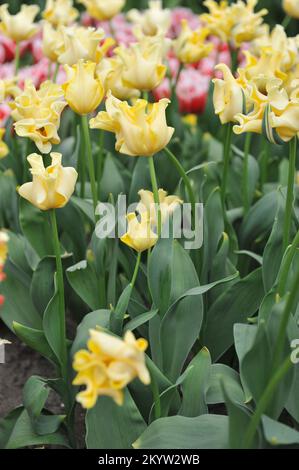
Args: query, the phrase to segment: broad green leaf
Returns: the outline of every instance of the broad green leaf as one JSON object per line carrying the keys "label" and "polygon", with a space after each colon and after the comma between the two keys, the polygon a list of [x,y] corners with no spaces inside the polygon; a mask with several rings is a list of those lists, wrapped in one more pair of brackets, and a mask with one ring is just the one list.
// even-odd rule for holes
{"label": "broad green leaf", "polygon": [[206,283],[209,279],[208,274],[211,269],[213,261],[217,252],[219,242],[225,229],[223,215],[221,196],[220,189],[216,188],[209,197],[205,205],[204,216],[204,233],[203,256],[203,261],[201,283]]}
{"label": "broad green leaf", "polygon": [[51,349],[43,331],[30,328],[16,322],[13,322],[12,326],[15,333],[18,337],[20,339],[28,346],[38,352],[43,356],[53,362],[58,362],[54,355],[52,349]]}
{"label": "broad green leaf", "polygon": [[151,254],[148,266],[148,274],[149,286],[155,307],[158,308],[163,315],[169,306],[171,290],[171,282],[172,280],[171,275],[172,271],[171,266],[173,251],[173,240],[170,238],[160,238],[153,250]]}
{"label": "broad green leaf", "polygon": [[262,418],[262,424],[265,438],[270,445],[274,446],[285,445],[283,446],[290,445],[299,444],[299,432],[296,430],[284,424],[274,420],[264,415]]}
{"label": "broad green leaf", "polygon": [[284,227],[285,215],[285,196],[280,189],[278,192],[278,204],[277,211],[272,231],[264,251],[263,258],[263,280],[266,292],[270,291],[273,286],[275,282],[280,268],[283,255],[283,247],[282,247]]}
{"label": "broad green leaf", "polygon": [[4,449],[16,449],[31,446],[52,445],[56,446],[69,447],[68,441],[63,433],[59,432],[54,433],[41,436],[36,434],[33,430],[29,415],[24,408],[14,422],[13,426],[14,427],[10,426],[10,432]]}
{"label": "broad green leaf", "polygon": [[122,293],[115,308],[111,311],[110,324],[111,331],[120,336],[122,332],[123,323],[124,319],[130,300],[132,292],[132,285],[129,283]]}
{"label": "broad green leaf", "polygon": [[32,246],[41,258],[45,257],[49,255],[54,255],[54,249],[49,221],[47,212],[41,211],[24,199],[20,197],[20,224],[24,234]]}
{"label": "broad green leaf", "polygon": [[206,348],[203,348],[195,357],[187,368],[191,368],[190,372],[182,384],[182,393],[183,395],[182,404],[178,414],[188,417],[195,417],[209,412],[206,403],[206,396],[210,380],[211,358],[209,352]]}
{"label": "broad green leaf", "polygon": [[233,369],[224,364],[212,364],[210,371],[209,386],[206,395],[206,404],[212,405],[226,402],[223,392],[223,385],[224,385],[231,398],[235,402],[243,405],[245,401],[245,397],[240,380],[239,374]]}
{"label": "broad green leaf", "polygon": [[0,283],[0,293],[7,299],[1,308],[0,315],[1,318],[7,326],[11,329],[14,321],[31,328],[41,330],[42,321],[41,317],[36,310],[30,296],[30,278],[21,271],[8,260],[5,267],[6,279]]}
{"label": "broad green leaf", "polygon": [[228,426],[229,424],[227,416],[214,415],[210,414],[192,418],[177,416],[162,418],[153,422],[135,442],[132,446],[136,449],[224,449],[228,448]]}
{"label": "broad green leaf", "polygon": [[110,310],[98,310],[93,312],[92,312],[84,317],[84,318],[77,328],[76,336],[71,349],[71,356],[81,349],[86,349],[86,344],[89,338],[89,329],[95,329],[99,327],[106,329],[109,328],[110,314]]}
{"label": "broad green leaf", "polygon": [[[234,402],[229,395],[226,389],[224,384],[222,384],[223,389],[223,393],[225,397],[225,401],[229,417],[229,444],[231,449],[242,449],[244,446],[243,438],[244,440],[244,432],[248,427],[252,418],[252,414],[250,412],[245,406]],[[259,436],[256,432],[252,446],[255,448],[259,448]]]}
{"label": "broad green leaf", "polygon": [[114,161],[114,157],[109,153],[105,161],[104,169],[100,187],[101,191],[100,195],[101,197],[101,201],[107,201],[110,194],[113,194],[114,198],[117,199],[118,195],[125,192],[125,187],[122,175]]}
{"label": "broad green leaf", "polygon": [[43,330],[45,334],[47,341],[59,362],[61,363],[63,356],[63,340],[62,335],[60,318],[59,299],[59,293],[55,292],[54,296],[53,296],[48,305],[44,314],[43,321]]}
{"label": "broad green leaf", "polygon": [[278,195],[277,191],[272,191],[274,192],[269,193],[264,196],[253,206],[251,208],[248,214],[245,218],[242,224],[240,234],[241,244],[243,248],[248,247],[257,239],[267,233],[271,231],[275,217],[277,209],[277,199]]}
{"label": "broad green leaf", "polygon": [[99,282],[93,265],[85,260],[67,269],[66,273],[68,281],[74,290],[79,296],[92,310],[97,310],[100,306],[100,297]]}
{"label": "broad green leaf", "polygon": [[124,328],[124,332],[128,331],[129,330],[133,331],[148,322],[158,314],[158,310],[151,310],[151,311],[143,313],[144,314],[139,315],[127,323]]}
{"label": "broad green leaf", "polygon": [[142,432],[146,429],[146,425],[137,407],[128,390],[125,390],[124,402],[122,406],[117,405],[110,397],[99,397],[95,407],[87,411],[86,418],[86,444],[88,449],[131,449],[133,443]]}
{"label": "broad green leaf", "polygon": [[241,379],[244,389],[246,396],[246,402],[251,401],[251,394],[243,373],[243,360],[246,355],[253,347],[257,332],[257,325],[239,324],[234,324],[234,334],[235,348],[238,356]]}
{"label": "broad green leaf", "polygon": [[207,314],[207,322],[203,337],[203,343],[207,346],[211,353],[212,358],[216,360],[230,348],[233,343],[233,328],[235,323],[243,322],[257,311],[264,296],[264,292],[262,280],[262,270],[259,268],[243,279],[238,281],[219,297],[210,308]]}
{"label": "broad green leaf", "polygon": [[59,428],[66,416],[60,415],[49,415],[41,414],[49,395],[50,390],[44,380],[37,376],[32,376],[27,381],[23,390],[23,403],[31,420],[31,423],[35,433],[39,435],[45,435],[55,433]]}

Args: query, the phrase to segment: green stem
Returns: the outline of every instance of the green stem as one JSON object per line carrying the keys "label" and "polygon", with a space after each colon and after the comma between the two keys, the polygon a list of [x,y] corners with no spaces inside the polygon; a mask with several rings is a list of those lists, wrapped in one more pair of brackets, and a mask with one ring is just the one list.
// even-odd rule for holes
{"label": "green stem", "polygon": [[47,76],[48,80],[51,80],[51,75],[52,65],[52,61],[49,60],[48,68],[48,72]]}
{"label": "green stem", "polygon": [[55,83],[56,83],[59,70],[60,64],[58,63],[56,63],[55,70],[54,72],[52,81]]}
{"label": "green stem", "polygon": [[136,282],[137,277],[140,265],[141,259],[141,252],[138,252],[137,258],[134,271],[131,282],[131,287],[133,288]]}
{"label": "green stem", "polygon": [[298,249],[299,245],[299,231],[298,231],[290,248],[286,253],[281,270],[281,273],[278,286],[278,293],[281,298],[285,293],[287,281],[291,266],[294,257],[297,249]]}
{"label": "green stem", "polygon": [[149,158],[149,167],[152,186],[153,193],[154,197],[154,201],[156,206],[157,212],[157,219],[158,223],[157,224],[157,231],[159,238],[161,234],[162,224],[161,215],[160,204],[158,188],[154,162],[154,157],[152,156],[150,157]]}
{"label": "green stem", "polygon": [[100,129],[100,141],[99,139],[100,147],[99,152],[97,160],[97,194],[99,199],[100,199],[101,181],[103,174],[104,153],[104,131]]}
{"label": "green stem", "polygon": [[292,222],[293,211],[294,193],[294,184],[296,167],[297,145],[297,139],[295,136],[290,143],[289,169],[288,176],[287,199],[286,198],[285,217],[283,238],[283,251],[284,253],[289,244],[291,234]]}
{"label": "green stem", "polygon": [[260,167],[261,165],[261,187],[263,193],[264,191],[264,187],[268,179],[268,168],[269,158],[270,144],[268,140],[262,136],[260,137],[264,140],[262,140],[262,153]]}
{"label": "green stem", "polygon": [[232,125],[233,124],[230,123],[226,124],[225,135],[225,140],[223,150],[223,173],[221,191],[222,189],[222,197],[223,205],[225,205],[227,189],[227,185],[229,170],[231,152],[232,130]]}
{"label": "green stem", "polygon": [[239,49],[234,47],[230,44],[229,46],[231,58],[231,66],[232,72],[234,75],[237,70],[238,66],[238,57]]}
{"label": "green stem", "polygon": [[263,394],[252,417],[244,438],[244,442],[243,449],[250,449],[259,425],[262,416],[266,410],[269,403],[273,397],[274,392],[281,381],[292,365],[290,358],[288,357],[283,364],[275,374],[270,381]]}
{"label": "green stem", "polygon": [[16,43],[15,56],[15,75],[17,75],[19,71],[20,61],[20,44],[18,43]]}
{"label": "green stem", "polygon": [[286,29],[287,29],[287,28],[289,25],[292,19],[290,16],[286,15],[282,23],[283,28]]}
{"label": "green stem", "polygon": [[244,151],[244,156],[243,177],[243,196],[244,214],[245,216],[248,212],[250,207],[250,201],[248,180],[249,174],[249,156],[251,143],[252,135],[251,133],[246,133]]}
{"label": "green stem", "polygon": [[180,63],[179,69],[174,82],[173,81],[172,91],[172,95],[175,95],[177,87],[181,74],[182,71],[184,67],[184,64],[182,63]]}
{"label": "green stem", "polygon": [[[88,115],[82,115],[81,117],[82,129],[87,156],[87,160],[89,172],[91,187],[94,210],[95,214],[97,206],[98,199],[97,192],[97,188],[95,176],[95,172],[94,163],[92,155],[92,149],[90,136],[88,122]],[[96,214],[96,221],[98,218]]]}
{"label": "green stem", "polygon": [[281,320],[277,337],[275,348],[273,355],[272,365],[271,369],[273,373],[274,373],[280,363],[284,348],[285,340],[287,334],[287,330],[288,324],[296,298],[298,294],[299,276],[299,269],[296,276],[291,290],[288,295],[286,303]]}
{"label": "green stem", "polygon": [[193,217],[193,225],[195,226],[196,203],[196,200],[190,180],[183,167],[174,154],[170,151],[168,147],[167,146],[164,150],[172,163],[180,175],[185,185],[186,189],[188,193],[189,200],[191,204]]}
{"label": "green stem", "polygon": [[60,323],[61,345],[62,356],[61,361],[61,372],[62,378],[66,379],[67,375],[67,353],[66,336],[65,313],[65,296],[64,289],[63,270],[61,258],[61,252],[60,247],[55,208],[50,211],[50,216],[52,232],[53,242],[54,251],[56,259],[56,264],[57,286],[59,298],[59,315]]}
{"label": "green stem", "polygon": [[82,126],[80,126],[80,147],[79,151],[78,168],[81,171],[78,171],[80,179],[80,196],[83,200],[85,198],[85,194],[86,176],[86,161],[84,151],[85,146],[84,143],[84,136]]}

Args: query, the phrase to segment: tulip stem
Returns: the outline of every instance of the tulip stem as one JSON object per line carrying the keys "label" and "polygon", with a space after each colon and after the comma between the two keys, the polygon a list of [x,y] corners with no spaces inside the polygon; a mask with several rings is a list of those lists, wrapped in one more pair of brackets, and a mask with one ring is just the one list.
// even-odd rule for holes
{"label": "tulip stem", "polygon": [[149,164],[150,174],[153,192],[155,205],[156,205],[157,217],[158,222],[157,225],[157,233],[160,238],[161,232],[161,225],[162,227],[161,214],[160,203],[159,196],[158,187],[155,168],[154,161],[154,157],[152,156],[150,157],[149,158]]}
{"label": "tulip stem", "polygon": [[102,179],[103,171],[104,150],[104,131],[100,130],[99,142],[100,146],[97,161],[97,194],[99,199],[100,199],[101,179]]}
{"label": "tulip stem", "polygon": [[82,115],[82,128],[85,146],[87,154],[87,160],[89,172],[91,187],[92,196],[94,209],[96,220],[97,220],[96,210],[97,206],[98,199],[97,192],[97,187],[96,183],[94,163],[92,153],[92,149],[90,136],[88,123],[88,119],[87,115]]}
{"label": "tulip stem", "polygon": [[249,156],[251,143],[252,135],[251,133],[246,133],[244,151],[244,156],[243,177],[243,196],[244,212],[245,216],[248,213],[250,205],[249,196],[248,175],[249,177]]}
{"label": "tulip stem", "polygon": [[67,377],[67,354],[66,337],[65,314],[65,298],[64,289],[63,270],[61,258],[61,254],[59,237],[58,232],[56,215],[55,208],[50,211],[50,217],[52,230],[54,251],[56,259],[57,291],[58,289],[59,301],[60,334],[61,336],[61,351],[62,355],[61,362],[61,374],[64,379]]}
{"label": "tulip stem", "polygon": [[193,228],[195,227],[195,221],[196,205],[196,201],[192,186],[189,178],[180,162],[178,160],[168,147],[165,147],[164,151],[165,151],[168,157],[180,175],[185,185],[186,189],[188,193],[189,200],[191,204],[193,217],[193,223],[194,227]]}
{"label": "tulip stem", "polygon": [[294,184],[296,167],[297,147],[297,139],[298,138],[294,137],[289,144],[290,146],[289,165],[288,180],[287,195],[285,213],[284,231],[283,238],[283,251],[284,253],[289,244],[291,233],[293,212],[294,192]]}
{"label": "tulip stem", "polygon": [[138,252],[137,258],[134,271],[131,282],[131,287],[133,288],[136,282],[137,277],[140,265],[141,259],[141,252]]}
{"label": "tulip stem", "polygon": [[53,80],[51,80],[55,83],[56,83],[59,70],[60,64],[57,62],[55,66],[54,74],[53,75]]}
{"label": "tulip stem", "polygon": [[20,44],[18,43],[16,43],[15,54],[15,75],[17,75],[19,70],[20,60]]}
{"label": "tulip stem", "polygon": [[261,181],[261,187],[262,191],[264,191],[264,187],[267,181],[268,177],[268,169],[269,155],[270,145],[268,140],[263,137],[262,136],[263,141],[262,142],[262,153],[260,161]]}
{"label": "tulip stem", "polygon": [[292,19],[290,16],[286,15],[282,23],[283,28],[286,29],[287,29],[287,28],[289,25]]}
{"label": "tulip stem", "polygon": [[271,400],[275,391],[277,387],[292,365],[290,358],[288,357],[282,365],[277,371],[270,381],[263,394],[252,417],[247,430],[247,432],[245,433],[243,449],[250,449],[259,425],[261,418],[263,414],[266,410],[270,400]]}
{"label": "tulip stem", "polygon": [[229,123],[225,125],[225,140],[223,150],[223,167],[222,188],[221,186],[222,192],[222,196],[223,206],[225,205],[227,190],[227,186],[229,170],[231,151],[232,129],[232,125],[233,124]]}

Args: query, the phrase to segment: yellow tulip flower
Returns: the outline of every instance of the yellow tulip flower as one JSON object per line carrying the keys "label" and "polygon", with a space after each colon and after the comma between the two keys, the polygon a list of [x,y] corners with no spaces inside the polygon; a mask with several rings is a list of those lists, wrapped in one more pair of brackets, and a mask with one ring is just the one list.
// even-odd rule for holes
{"label": "yellow tulip flower", "polygon": [[24,184],[18,189],[19,195],[41,210],[46,211],[52,209],[56,209],[64,207],[68,202],[74,191],[78,175],[76,170],[71,167],[64,168],[61,163],[62,161],[62,155],[59,153],[50,153],[52,164],[45,169],[42,156],[37,154],[32,154],[27,157],[27,159],[31,167],[30,171],[32,175],[32,182],[26,183]]}
{"label": "yellow tulip flower", "polygon": [[156,36],[157,34],[161,34],[166,35],[171,25],[171,9],[163,9],[162,0],[150,0],[148,9],[141,12],[137,9],[133,9],[128,12],[127,16],[129,20],[136,25],[141,28],[142,32],[146,35],[151,36]]}
{"label": "yellow tulip flower", "polygon": [[105,58],[101,60],[97,67],[96,72],[97,76],[101,79],[104,85],[106,92],[111,89],[112,95],[121,100],[128,100],[134,98],[138,98],[140,95],[140,91],[136,89],[127,87],[124,83],[123,78],[124,65],[121,59],[117,56],[114,56],[110,58]]}
{"label": "yellow tulip flower", "polygon": [[251,92],[250,99],[253,104],[253,110],[248,114],[237,114],[236,119],[239,124],[233,127],[236,134],[241,134],[245,132],[263,133],[271,143],[280,144],[289,141],[299,133],[299,94],[298,90],[294,90],[293,96],[289,97],[287,92],[282,86],[281,80],[275,79],[269,80],[266,85],[266,89],[263,93],[259,91],[259,87],[255,82],[258,78],[251,83]]}
{"label": "yellow tulip flower", "polygon": [[7,145],[3,140],[3,138],[5,134],[5,129],[0,128],[0,159],[1,159],[7,156],[9,152],[9,149]]}
{"label": "yellow tulip flower", "polygon": [[215,112],[219,117],[222,124],[224,124],[235,121],[235,114],[242,113],[246,104],[245,93],[242,87],[238,81],[232,74],[229,68],[224,64],[220,64],[215,67],[216,70],[220,70],[223,74],[223,79],[213,79],[214,87],[213,99]]}
{"label": "yellow tulip flower", "polygon": [[0,103],[1,103],[7,98],[15,98],[20,95],[22,91],[21,90],[17,84],[17,77],[13,77],[15,78],[9,78],[0,80]]}
{"label": "yellow tulip flower", "polygon": [[151,156],[163,149],[169,142],[175,129],[167,126],[165,111],[170,101],[167,99],[163,99],[152,105],[150,111],[147,111],[149,103],[145,100],[138,99],[132,107],[126,102],[122,102],[108,93],[108,97],[106,101],[106,112],[101,112],[89,122],[92,129],[102,129],[116,134],[116,150],[127,155],[134,156]]}
{"label": "yellow tulip flower", "polygon": [[76,26],[72,26],[70,27],[61,27],[61,31],[63,39],[63,45],[59,51],[58,59],[59,63],[71,66],[75,64],[81,59],[98,63],[105,55],[109,49],[115,42],[112,38],[107,38],[100,46],[100,42],[104,39],[105,35],[104,31],[100,27],[99,29]]}
{"label": "yellow tulip flower", "polygon": [[15,121],[14,127],[17,134],[21,137],[26,137],[34,141],[38,149],[43,153],[50,153],[53,144],[60,144],[60,139],[57,132],[60,125],[60,117],[62,112],[67,104],[64,100],[64,94],[61,86],[54,84],[49,81],[43,83],[38,91],[35,88],[31,81],[27,81],[23,92],[11,104],[12,110],[12,117]]}
{"label": "yellow tulip flower", "polygon": [[100,104],[104,97],[105,90],[100,79],[95,77],[96,64],[92,62],[85,62],[81,59],[77,64],[70,67],[66,64],[65,68],[67,75],[67,82],[62,86],[65,94],[65,98],[72,110],[81,115],[86,115],[94,111]]}
{"label": "yellow tulip flower", "polygon": [[299,19],[299,5],[298,0],[283,0],[283,8],[287,15],[296,19]]}
{"label": "yellow tulip flower", "polygon": [[268,12],[265,8],[255,13],[254,9],[258,2],[258,0],[247,0],[247,2],[238,1],[238,2],[232,4],[230,8],[231,14],[234,20],[234,25],[231,31],[231,39],[235,45],[239,47],[245,42],[249,42],[256,38],[264,35],[265,31],[265,25],[263,25],[263,16],[267,15]]}
{"label": "yellow tulip flower", "polygon": [[115,52],[121,59],[124,65],[123,75],[122,75],[124,84],[129,87],[143,91],[150,91],[157,87],[161,83],[165,76],[167,68],[163,63],[163,58],[165,54],[165,42],[161,37],[153,38],[144,36],[138,43],[133,44],[127,48],[123,46],[116,48]]}
{"label": "yellow tulip flower", "polygon": [[45,9],[42,14],[43,18],[54,26],[56,27],[62,25],[66,26],[72,23],[76,20],[79,15],[78,10],[74,8],[72,0],[47,0]]}
{"label": "yellow tulip flower", "polygon": [[124,396],[123,389],[137,377],[147,386],[150,382],[150,375],[145,363],[145,356],[144,352],[147,348],[148,344],[146,340],[141,338],[136,340],[135,336],[131,331],[127,331],[123,339],[111,335],[103,331],[94,330],[90,330],[90,338],[87,344],[89,350],[81,350],[76,353],[74,358],[73,367],[77,374],[72,384],[80,386],[85,385],[86,389],[77,395],[77,401],[85,408],[89,409],[94,407],[99,396],[109,396],[119,405],[123,404]]}
{"label": "yellow tulip flower", "polygon": [[62,49],[64,44],[63,36],[61,31],[54,28],[51,23],[45,22],[43,26],[43,32],[42,49],[44,56],[48,58],[51,62],[57,62]]}
{"label": "yellow tulip flower", "polygon": [[219,37],[225,42],[231,41],[238,47],[244,42],[251,41],[265,33],[265,28],[263,24],[263,16],[267,15],[267,10],[263,9],[256,13],[255,14],[254,9],[257,4],[258,0],[253,0],[239,1],[230,5],[229,6],[228,1],[222,1],[219,3],[213,0],[205,0],[204,5],[209,9],[209,13],[203,14],[200,17],[201,21],[208,27],[211,33]]}
{"label": "yellow tulip flower", "polygon": [[176,55],[181,62],[189,64],[197,62],[203,58],[208,56],[214,47],[212,43],[206,43],[205,40],[209,36],[210,32],[208,28],[198,28],[198,30],[194,31],[189,27],[187,20],[183,19],[182,22],[182,29],[180,34],[178,38],[174,41],[173,45]]}
{"label": "yellow tulip flower", "polygon": [[126,233],[121,237],[121,241],[128,246],[136,251],[140,253],[153,247],[157,243],[158,239],[158,235],[152,231],[152,227],[154,219],[154,217],[151,221],[150,214],[145,210],[140,211],[140,221],[137,217],[135,213],[129,213],[127,216],[128,225],[128,229]]}
{"label": "yellow tulip flower", "polygon": [[[154,195],[151,191],[145,190],[141,190],[137,193],[140,197],[140,201],[135,210],[141,214],[145,213],[149,216],[151,226],[155,227],[157,224],[157,210],[155,206]],[[168,193],[162,189],[158,190],[159,201],[159,205],[161,213],[161,220],[163,224],[167,219],[183,202],[179,197],[174,195],[168,196]]]}
{"label": "yellow tulip flower", "polygon": [[[0,269],[3,267],[6,261],[8,253],[8,244],[9,238],[6,232],[2,230],[0,232]],[[1,274],[3,273],[0,273],[0,277],[1,279]]]}
{"label": "yellow tulip flower", "polygon": [[15,15],[11,15],[8,11],[8,4],[3,4],[5,5],[0,6],[0,32],[1,32],[17,43],[29,39],[33,36],[38,32],[38,25],[34,23],[34,19],[39,11],[39,7],[35,5],[22,5],[20,12]]}
{"label": "yellow tulip flower", "polygon": [[116,16],[121,11],[125,4],[125,0],[77,0],[84,5],[88,13],[91,17],[100,21],[109,20]]}

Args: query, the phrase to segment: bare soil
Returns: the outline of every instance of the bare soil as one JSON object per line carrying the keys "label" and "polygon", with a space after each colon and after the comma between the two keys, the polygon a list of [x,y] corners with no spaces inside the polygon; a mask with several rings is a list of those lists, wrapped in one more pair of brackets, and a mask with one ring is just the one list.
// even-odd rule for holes
{"label": "bare soil", "polygon": [[[0,338],[9,340],[11,344],[5,346],[5,364],[0,364],[0,419],[6,416],[12,410],[18,406],[22,405],[22,389],[28,378],[33,375],[37,375],[46,378],[55,378],[55,372],[51,364],[34,351],[25,345],[0,322]],[[84,426],[84,412],[78,405],[76,417],[76,435],[79,449],[84,447],[84,437],[85,433]],[[58,395],[51,391],[47,403],[47,408],[52,412],[58,414],[63,414],[63,405]]]}

